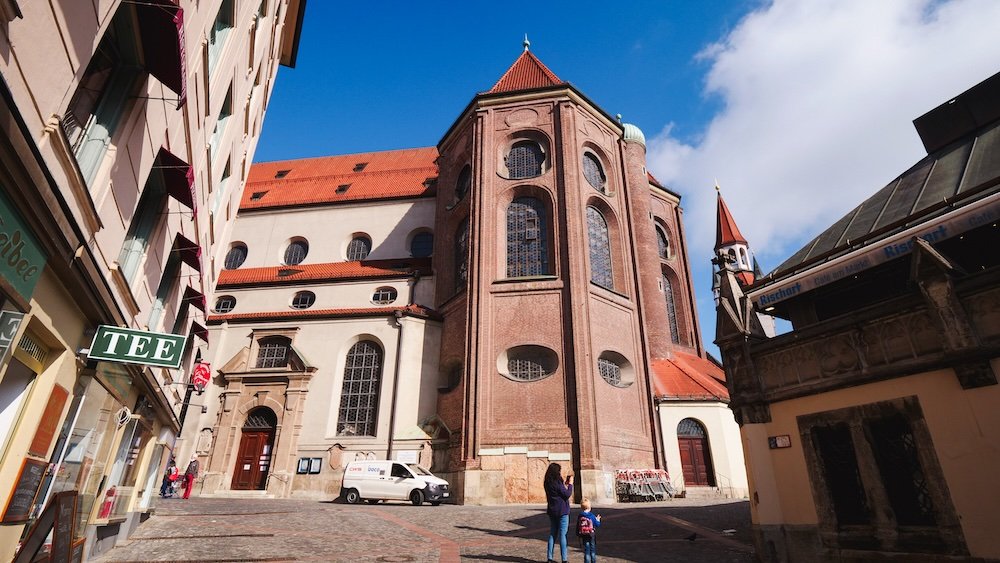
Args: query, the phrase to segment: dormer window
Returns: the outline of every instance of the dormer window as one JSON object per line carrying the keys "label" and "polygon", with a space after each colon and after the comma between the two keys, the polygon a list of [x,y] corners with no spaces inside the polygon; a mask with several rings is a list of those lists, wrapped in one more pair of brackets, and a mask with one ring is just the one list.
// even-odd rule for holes
{"label": "dormer window", "polygon": [[364,170],[368,163],[367,162],[363,162],[361,163],[357,163],[354,167],[353,172],[358,173],[356,172],[360,172]]}
{"label": "dormer window", "polygon": [[341,184],[336,188],[335,193],[338,194],[342,194],[346,193],[351,186],[351,184]]}
{"label": "dormer window", "polygon": [[262,191],[258,192],[253,192],[250,199],[252,201],[257,201],[263,198],[268,192],[266,191]]}
{"label": "dormer window", "polygon": [[284,178],[289,174],[291,170],[289,169],[284,169],[286,170],[281,170],[277,171],[274,177],[275,179],[279,179]]}

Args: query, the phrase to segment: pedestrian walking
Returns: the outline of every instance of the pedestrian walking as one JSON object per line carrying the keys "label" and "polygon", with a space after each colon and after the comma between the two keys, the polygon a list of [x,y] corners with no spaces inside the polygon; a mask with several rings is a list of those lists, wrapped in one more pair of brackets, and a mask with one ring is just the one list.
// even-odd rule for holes
{"label": "pedestrian walking", "polygon": [[581,503],[581,512],[578,517],[577,522],[577,535],[581,541],[584,554],[584,563],[596,563],[597,559],[596,552],[596,531],[601,525],[601,516],[594,514],[591,510],[591,501],[585,497]]}
{"label": "pedestrian walking", "polygon": [[547,512],[550,522],[550,532],[547,545],[547,563],[555,563],[553,556],[555,541],[559,542],[560,550],[563,563],[568,563],[568,553],[566,535],[568,529],[570,508],[569,500],[573,492],[573,475],[569,471],[564,478],[561,466],[557,463],[550,463],[544,477],[543,484],[547,500]]}
{"label": "pedestrian walking", "polygon": [[183,499],[189,499],[193,484],[198,475],[199,467],[199,462],[196,455],[192,455],[189,463],[185,471],[184,478],[184,488]]}
{"label": "pedestrian walking", "polygon": [[177,480],[179,473],[175,460],[172,456],[169,460],[164,472],[160,490],[160,496],[164,498],[172,496],[173,492],[173,482]]}

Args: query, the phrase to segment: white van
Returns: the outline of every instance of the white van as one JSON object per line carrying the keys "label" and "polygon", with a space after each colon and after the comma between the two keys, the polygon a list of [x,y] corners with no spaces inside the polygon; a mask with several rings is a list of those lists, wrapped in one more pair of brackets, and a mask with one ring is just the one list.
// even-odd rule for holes
{"label": "white van", "polygon": [[426,501],[435,506],[450,499],[449,483],[416,464],[396,461],[355,461],[349,463],[345,470],[340,496],[352,505],[364,500],[373,504],[381,500],[408,500],[417,507]]}

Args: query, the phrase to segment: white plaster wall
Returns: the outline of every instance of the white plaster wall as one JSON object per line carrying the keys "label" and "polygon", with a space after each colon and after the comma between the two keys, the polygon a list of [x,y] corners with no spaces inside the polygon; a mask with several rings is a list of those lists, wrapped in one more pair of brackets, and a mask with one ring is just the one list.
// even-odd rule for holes
{"label": "white plaster wall", "polygon": [[302,264],[315,264],[347,261],[346,246],[355,235],[364,233],[372,240],[372,250],[367,259],[373,260],[411,257],[409,244],[415,231],[433,231],[435,207],[435,198],[422,198],[416,200],[377,202],[258,212],[241,212],[233,230],[227,249],[239,241],[248,246],[248,256],[241,268],[272,266],[282,265],[285,248],[292,239],[298,237],[305,238],[309,243],[309,251]]}
{"label": "white plaster wall", "polygon": [[685,489],[683,474],[677,437],[677,427],[680,421],[686,418],[692,418],[700,421],[707,431],[714,470],[716,475],[716,484],[724,494],[729,494],[736,498],[744,498],[748,496],[748,484],[741,437],[739,427],[732,412],[724,402],[662,402],[657,405],[668,472],[675,488],[679,491]]}
{"label": "white plaster wall", "polygon": [[[241,288],[218,288],[215,296],[230,295],[236,298],[237,302],[231,313],[297,311],[290,306],[295,294],[301,291],[310,291],[316,294],[316,303],[309,309],[373,308],[406,306],[409,298],[409,279],[397,279],[315,284],[301,284],[263,287]],[[391,287],[397,290],[397,299],[389,304],[376,304],[371,301],[375,290],[382,287]],[[433,278],[427,277],[420,280],[416,297],[425,297],[423,287],[433,287]],[[418,300],[417,303],[430,304],[429,300]],[[216,305],[214,299],[210,306]]]}

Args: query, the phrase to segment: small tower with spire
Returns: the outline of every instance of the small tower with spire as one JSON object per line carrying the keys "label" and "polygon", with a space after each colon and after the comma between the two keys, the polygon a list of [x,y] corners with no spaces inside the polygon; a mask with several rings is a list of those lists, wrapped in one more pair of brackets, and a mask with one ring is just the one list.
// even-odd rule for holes
{"label": "small tower with spire", "polygon": [[[712,261],[715,266],[715,274],[713,278],[713,291],[717,306],[719,301],[720,270],[725,269],[735,272],[737,278],[743,287],[751,286],[762,274],[756,259],[747,241],[740,231],[722,196],[720,187],[716,182],[717,200],[717,233],[715,247],[715,257]],[[765,332],[768,336],[774,336],[774,325],[773,318],[765,315],[760,315],[762,324]]]}

